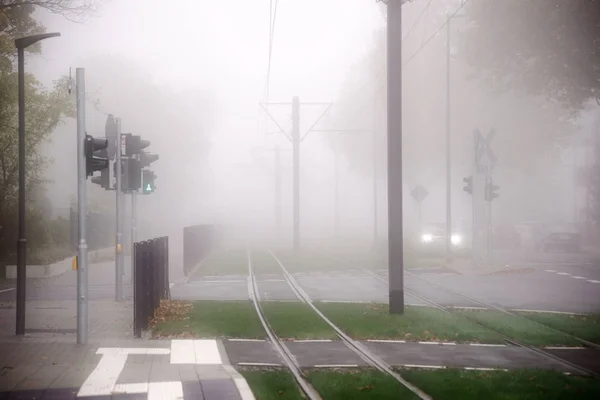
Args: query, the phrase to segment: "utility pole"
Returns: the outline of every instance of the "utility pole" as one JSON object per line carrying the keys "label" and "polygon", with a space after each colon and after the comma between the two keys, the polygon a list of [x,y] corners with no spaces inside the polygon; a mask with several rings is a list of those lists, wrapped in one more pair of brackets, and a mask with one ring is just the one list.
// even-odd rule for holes
{"label": "utility pole", "polygon": [[304,105],[320,106],[327,105],[328,107],[302,137],[300,133],[300,105],[299,97],[294,96],[292,100],[292,116],[293,126],[292,133],[290,136],[273,117],[265,106],[269,104],[284,105],[290,105],[290,103],[276,103],[260,104],[270,118],[277,126],[281,133],[285,134],[287,138],[291,140],[293,149],[293,218],[294,222],[293,233],[293,246],[294,250],[299,250],[300,246],[300,143],[310,132],[317,131],[313,129],[330,109],[333,103],[304,103]]}
{"label": "utility pole", "polygon": [[300,156],[300,102],[298,97],[294,95],[292,102],[292,112],[293,128],[292,133],[293,155],[293,208],[293,218],[294,222],[293,233],[293,246],[295,251],[298,251],[300,246],[300,203]]}
{"label": "utility pole", "polygon": [[377,172],[377,126],[376,103],[376,97],[373,104],[372,136],[372,180],[373,202],[373,241],[377,243],[378,237],[378,205]]}
{"label": "utility pole", "polygon": [[115,267],[115,300],[118,302],[122,301],[123,297],[122,289],[123,285],[123,242],[122,207],[123,203],[122,178],[122,164],[123,144],[121,119],[116,117],[117,135],[116,158],[116,242]]}
{"label": "utility pole", "polygon": [[282,200],[281,195],[282,187],[281,189],[282,182],[281,159],[280,148],[278,144],[275,148],[275,163],[274,167],[275,179],[275,219],[278,236],[279,238],[281,234],[282,224]]}
{"label": "utility pole", "polygon": [[82,68],[76,68],[76,75],[77,138],[77,160],[78,182],[78,228],[79,234],[77,264],[77,344],[86,344],[88,340],[88,248],[86,240],[87,230],[87,195],[86,191],[87,177],[87,172],[85,148],[86,135],[85,96],[85,70]]}
{"label": "utility pole", "polygon": [[447,34],[446,57],[447,66],[446,73],[446,241],[445,246],[446,260],[446,264],[450,264],[452,260],[452,242],[451,242],[453,231],[452,227],[451,206],[451,150],[450,117],[450,69],[451,55],[450,48],[451,42],[450,37],[451,31],[450,26],[451,17],[447,24]]}
{"label": "utility pole", "polygon": [[402,170],[402,17],[402,0],[388,0],[387,33],[387,62],[388,108],[387,112],[388,124],[387,130],[388,184],[388,231],[389,253],[389,312],[393,314],[404,314],[404,288],[403,231],[403,203]]}
{"label": "utility pole", "polygon": [[335,237],[339,237],[340,220],[339,201],[339,157],[337,147],[334,153],[334,233]]}

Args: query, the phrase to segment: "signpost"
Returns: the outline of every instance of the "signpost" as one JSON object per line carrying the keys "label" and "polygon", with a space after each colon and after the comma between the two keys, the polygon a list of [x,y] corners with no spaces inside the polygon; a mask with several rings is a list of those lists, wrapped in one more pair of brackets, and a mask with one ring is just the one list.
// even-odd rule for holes
{"label": "signpost", "polygon": [[423,228],[422,227],[421,207],[422,203],[427,197],[430,193],[421,185],[419,184],[413,188],[411,192],[411,195],[414,200],[418,203],[418,215],[419,229]]}
{"label": "signpost", "polygon": [[492,250],[491,237],[492,233],[491,208],[491,201],[486,201],[485,191],[491,181],[491,176],[494,170],[498,160],[491,148],[491,143],[496,134],[495,129],[491,129],[487,136],[483,136],[479,129],[475,129],[474,134],[474,153],[473,176],[472,183],[473,187],[472,191],[473,223],[472,233],[473,239],[473,261],[476,265],[480,262],[491,264],[492,260],[491,256]]}

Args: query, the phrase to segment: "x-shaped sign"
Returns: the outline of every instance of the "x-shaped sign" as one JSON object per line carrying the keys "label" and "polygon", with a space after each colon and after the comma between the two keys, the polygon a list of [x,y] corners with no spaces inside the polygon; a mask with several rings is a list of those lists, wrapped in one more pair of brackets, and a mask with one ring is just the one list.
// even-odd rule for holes
{"label": "x-shaped sign", "polygon": [[479,130],[480,129],[475,129],[475,159],[476,167],[478,171],[483,171],[487,167],[491,171],[495,166],[497,162],[497,158],[490,146],[491,143],[496,133],[495,129],[492,129],[486,137],[483,136]]}

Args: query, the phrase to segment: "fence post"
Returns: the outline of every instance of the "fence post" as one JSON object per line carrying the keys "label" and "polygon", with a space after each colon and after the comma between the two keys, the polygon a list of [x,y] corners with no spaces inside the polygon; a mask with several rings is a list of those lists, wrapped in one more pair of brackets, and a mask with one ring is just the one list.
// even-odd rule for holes
{"label": "fence post", "polygon": [[164,259],[165,269],[164,273],[165,279],[165,298],[169,300],[171,299],[170,291],[169,268],[169,236],[165,237],[164,246]]}
{"label": "fence post", "polygon": [[141,285],[143,283],[142,279],[140,275],[141,270],[140,265],[141,258],[140,255],[141,243],[135,243],[134,246],[133,272],[134,278],[134,288],[133,286],[134,294],[134,338],[141,338],[141,315],[140,311],[143,303],[142,302],[140,296],[142,292]]}
{"label": "fence post", "polygon": [[151,243],[150,241],[144,242],[143,260],[143,264],[144,296],[144,306],[143,325],[144,329],[147,329],[149,320],[151,303],[151,299],[150,294],[151,286],[150,251],[149,251]]}

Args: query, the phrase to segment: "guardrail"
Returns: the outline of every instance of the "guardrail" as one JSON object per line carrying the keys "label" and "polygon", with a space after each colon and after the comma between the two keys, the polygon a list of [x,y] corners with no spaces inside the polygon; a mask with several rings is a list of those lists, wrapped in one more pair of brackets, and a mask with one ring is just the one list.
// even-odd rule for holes
{"label": "guardrail", "polygon": [[154,317],[156,309],[160,306],[160,301],[164,299],[170,299],[169,274],[169,257],[168,255],[169,243],[168,237],[160,237],[146,241],[134,243],[134,337],[141,338],[142,331],[147,329],[150,319]]}

